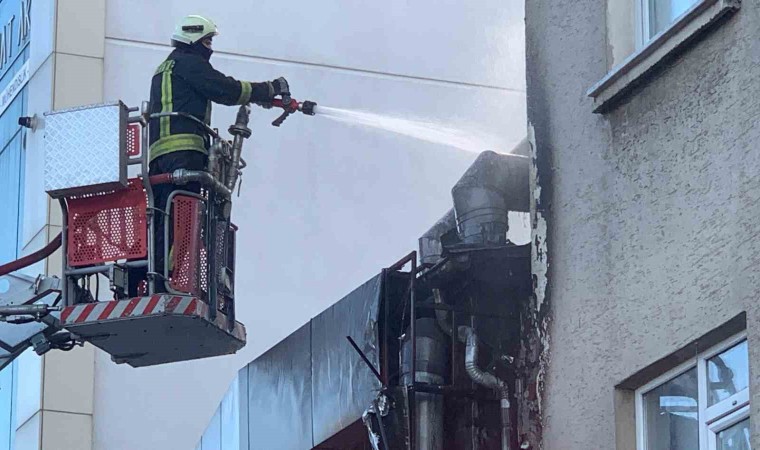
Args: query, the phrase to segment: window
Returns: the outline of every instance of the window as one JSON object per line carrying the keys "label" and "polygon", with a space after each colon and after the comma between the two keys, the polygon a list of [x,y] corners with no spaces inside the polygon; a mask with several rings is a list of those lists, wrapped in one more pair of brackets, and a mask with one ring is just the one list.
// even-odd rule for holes
{"label": "window", "polygon": [[675,20],[683,15],[693,6],[702,0],[638,0],[641,13],[639,15],[641,20],[639,26],[641,36],[639,36],[639,46],[643,46],[658,34],[664,31],[677,21]]}
{"label": "window", "polygon": [[619,100],[623,98],[650,75],[667,58],[686,51],[695,39],[706,34],[708,30],[720,23],[726,17],[740,9],[741,0],[607,0],[607,36],[611,59],[608,73],[600,80],[588,89],[587,95],[594,99],[594,113],[605,113],[619,104]]}
{"label": "window", "polygon": [[751,450],[749,438],[749,391],[748,348],[746,336],[739,335],[700,355],[694,359],[646,385],[636,391],[637,429],[638,450]]}

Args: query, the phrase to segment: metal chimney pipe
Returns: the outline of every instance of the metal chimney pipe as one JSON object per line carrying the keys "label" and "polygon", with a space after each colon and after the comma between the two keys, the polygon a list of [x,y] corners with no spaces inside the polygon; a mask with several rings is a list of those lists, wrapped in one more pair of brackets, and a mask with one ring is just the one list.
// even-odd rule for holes
{"label": "metal chimney pipe", "polygon": [[474,162],[452,189],[452,194],[458,231],[461,241],[467,244],[498,245],[505,245],[508,226],[507,219],[508,211],[529,211],[529,158],[521,156],[498,154],[492,151],[484,151]]}
{"label": "metal chimney pipe", "polygon": [[[416,376],[412,377],[411,368],[412,349],[411,340],[408,332],[402,344],[401,359],[401,380],[403,385],[411,385],[414,381],[424,383],[443,385],[448,363],[447,339],[438,328],[434,318],[421,318],[416,320],[416,357]],[[415,450],[442,450],[444,441],[443,426],[443,395],[419,392],[415,393]]]}

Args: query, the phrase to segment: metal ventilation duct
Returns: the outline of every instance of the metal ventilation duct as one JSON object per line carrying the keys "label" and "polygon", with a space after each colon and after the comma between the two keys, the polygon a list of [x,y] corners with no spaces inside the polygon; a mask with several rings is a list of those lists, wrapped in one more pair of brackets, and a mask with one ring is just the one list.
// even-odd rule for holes
{"label": "metal ventilation duct", "polygon": [[379,352],[380,346],[377,323],[380,311],[382,274],[372,278],[306,324],[248,365],[248,428],[250,449],[304,450],[313,448],[353,423],[359,421],[381,387],[379,382],[347,341],[345,336],[351,336],[376,368],[380,366]]}
{"label": "metal ventilation duct", "polygon": [[484,151],[474,162],[452,189],[452,194],[459,238],[464,244],[491,244],[498,245],[506,243],[506,235],[508,227],[507,219],[508,211],[529,212],[529,158],[523,156],[498,154],[492,151]]}
{"label": "metal ventilation duct", "polygon": [[420,262],[434,264],[438,262],[441,258],[443,248],[441,240],[441,236],[456,228],[456,221],[454,209],[451,209],[429,230],[419,238],[419,246]]}

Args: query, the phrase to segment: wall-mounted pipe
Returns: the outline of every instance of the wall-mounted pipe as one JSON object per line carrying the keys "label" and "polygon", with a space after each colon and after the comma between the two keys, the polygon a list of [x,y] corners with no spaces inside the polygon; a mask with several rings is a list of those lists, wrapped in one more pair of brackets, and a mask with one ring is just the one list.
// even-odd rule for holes
{"label": "wall-mounted pipe", "polygon": [[465,367],[466,371],[470,377],[475,383],[490,389],[496,390],[500,394],[501,416],[501,450],[510,450],[509,437],[510,424],[509,409],[510,408],[508,384],[494,375],[481,369],[477,365],[479,344],[477,336],[474,330],[469,327],[463,326],[459,328],[459,337],[466,342],[465,359]]}

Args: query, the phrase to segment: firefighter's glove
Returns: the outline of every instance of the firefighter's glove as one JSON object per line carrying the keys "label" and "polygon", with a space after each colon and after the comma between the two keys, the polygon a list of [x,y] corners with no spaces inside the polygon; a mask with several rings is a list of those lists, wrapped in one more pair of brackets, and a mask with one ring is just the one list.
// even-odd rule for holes
{"label": "firefighter's glove", "polygon": [[274,95],[290,95],[289,85],[286,79],[281,77],[272,81],[271,84],[273,89]]}

